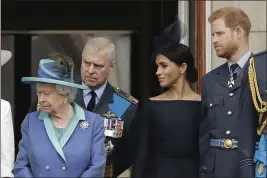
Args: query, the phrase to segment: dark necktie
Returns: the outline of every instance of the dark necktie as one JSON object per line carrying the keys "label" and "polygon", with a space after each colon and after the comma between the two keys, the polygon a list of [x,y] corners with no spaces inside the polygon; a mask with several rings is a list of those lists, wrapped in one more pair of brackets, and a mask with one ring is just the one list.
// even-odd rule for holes
{"label": "dark necktie", "polygon": [[96,93],[92,90],[91,92],[90,90],[91,98],[87,106],[87,110],[89,111],[93,111],[95,107],[96,101]]}
{"label": "dark necktie", "polygon": [[233,80],[235,80],[241,69],[239,65],[236,63],[237,64],[232,64],[230,67],[231,73],[232,78],[233,76]]}

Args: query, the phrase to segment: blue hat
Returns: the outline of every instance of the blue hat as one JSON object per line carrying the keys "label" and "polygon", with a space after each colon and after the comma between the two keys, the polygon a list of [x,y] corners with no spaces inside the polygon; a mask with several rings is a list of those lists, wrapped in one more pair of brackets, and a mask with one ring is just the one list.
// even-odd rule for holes
{"label": "blue hat", "polygon": [[28,84],[45,83],[57,84],[82,89],[88,89],[88,87],[87,86],[74,83],[73,76],[74,64],[71,58],[67,56],[64,56],[60,54],[56,54],[55,56],[50,59],[41,59],[39,63],[38,73],[38,77],[23,77],[21,81],[24,83]]}

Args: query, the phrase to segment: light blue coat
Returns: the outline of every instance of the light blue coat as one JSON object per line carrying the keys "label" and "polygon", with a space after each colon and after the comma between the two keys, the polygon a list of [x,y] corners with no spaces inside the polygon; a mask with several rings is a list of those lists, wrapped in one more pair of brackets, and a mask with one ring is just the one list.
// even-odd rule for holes
{"label": "light blue coat", "polygon": [[[103,120],[98,115],[84,110],[79,106],[77,104],[73,103],[75,115],[71,121],[66,131],[60,141],[57,139],[52,121],[49,115],[45,112],[41,111],[29,113],[23,122],[21,128],[22,138],[19,144],[19,150],[13,171],[15,177],[95,177],[104,177],[104,172],[106,157],[104,146],[104,127]],[[85,126],[88,122],[88,127]]]}

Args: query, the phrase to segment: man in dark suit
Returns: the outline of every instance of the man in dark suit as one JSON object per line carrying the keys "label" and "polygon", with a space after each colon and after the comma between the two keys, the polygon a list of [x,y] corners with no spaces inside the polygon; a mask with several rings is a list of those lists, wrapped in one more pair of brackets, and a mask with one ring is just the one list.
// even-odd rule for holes
{"label": "man in dark suit", "polygon": [[[115,45],[109,40],[105,38],[95,38],[88,41],[83,51],[82,55],[81,74],[82,84],[88,86],[88,90],[79,90],[76,97],[75,102],[82,107],[92,112],[99,114],[104,120],[105,134],[106,138],[105,143],[105,148],[107,156],[105,172],[105,177],[109,177],[116,178],[133,164],[138,140],[137,126],[135,114],[137,107],[138,100],[116,87],[113,87],[108,81],[108,77],[112,72],[116,66],[115,55]],[[37,101],[31,111],[36,110]]]}
{"label": "man in dark suit", "polygon": [[[249,87],[253,101],[253,103],[244,103],[253,105],[256,109],[258,113],[258,126],[257,133],[260,137],[260,140],[258,144],[257,149],[254,156],[254,162],[256,163],[255,172],[255,177],[260,178],[266,178],[267,174],[267,118],[267,71],[266,73],[267,67],[267,52],[266,50],[254,55],[249,62],[248,74],[249,78]],[[241,153],[241,160],[245,153]],[[243,175],[246,176],[247,172]]]}
{"label": "man in dark suit", "polygon": [[[238,177],[242,175],[245,169],[253,170],[253,158],[255,149],[256,135],[256,121],[255,117],[257,113],[253,107],[245,108],[243,104],[245,96],[249,104],[252,100],[248,95],[248,60],[252,54],[249,50],[248,40],[251,24],[247,15],[239,8],[228,7],[219,9],[213,12],[209,18],[211,24],[212,36],[212,40],[217,56],[223,58],[227,59],[227,62],[205,75],[202,80],[202,90],[203,116],[200,125],[200,153],[201,159],[200,176],[205,177]],[[241,117],[243,112],[241,108],[246,111],[248,117]],[[246,177],[254,177],[253,172],[249,171]],[[241,153],[245,153],[241,157]]]}

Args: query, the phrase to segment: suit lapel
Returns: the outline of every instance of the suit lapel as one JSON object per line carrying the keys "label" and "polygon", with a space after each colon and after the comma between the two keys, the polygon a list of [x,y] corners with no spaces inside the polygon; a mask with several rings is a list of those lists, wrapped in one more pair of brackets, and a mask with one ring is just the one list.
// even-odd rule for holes
{"label": "suit lapel", "polygon": [[93,112],[96,113],[100,114],[109,110],[108,103],[112,103],[114,102],[113,99],[114,89],[108,82],[106,86],[106,87],[102,95]]}
{"label": "suit lapel", "polygon": [[67,128],[66,132],[65,132],[60,140],[60,144],[63,148],[67,142],[70,138],[76,127],[79,121],[79,119],[75,117],[71,120],[71,121]]}
{"label": "suit lapel", "polygon": [[228,64],[226,63],[222,65],[218,70],[217,75],[217,79],[218,79],[217,81],[224,87],[228,89],[229,87],[228,88],[229,75],[229,71]]}
{"label": "suit lapel", "polygon": [[74,104],[74,108],[75,114],[68,126],[66,131],[63,135],[63,136],[60,140],[60,144],[62,147],[63,148],[70,138],[75,130],[80,120],[85,120],[85,114],[83,109],[78,106],[79,105]]}
{"label": "suit lapel", "polygon": [[[46,131],[49,138],[52,144],[58,153],[64,160],[66,163],[67,161],[64,154],[62,147],[57,137],[56,136],[56,135],[52,121],[49,117],[47,113],[47,116],[46,116],[43,118]],[[40,112],[43,113],[45,112]]]}

